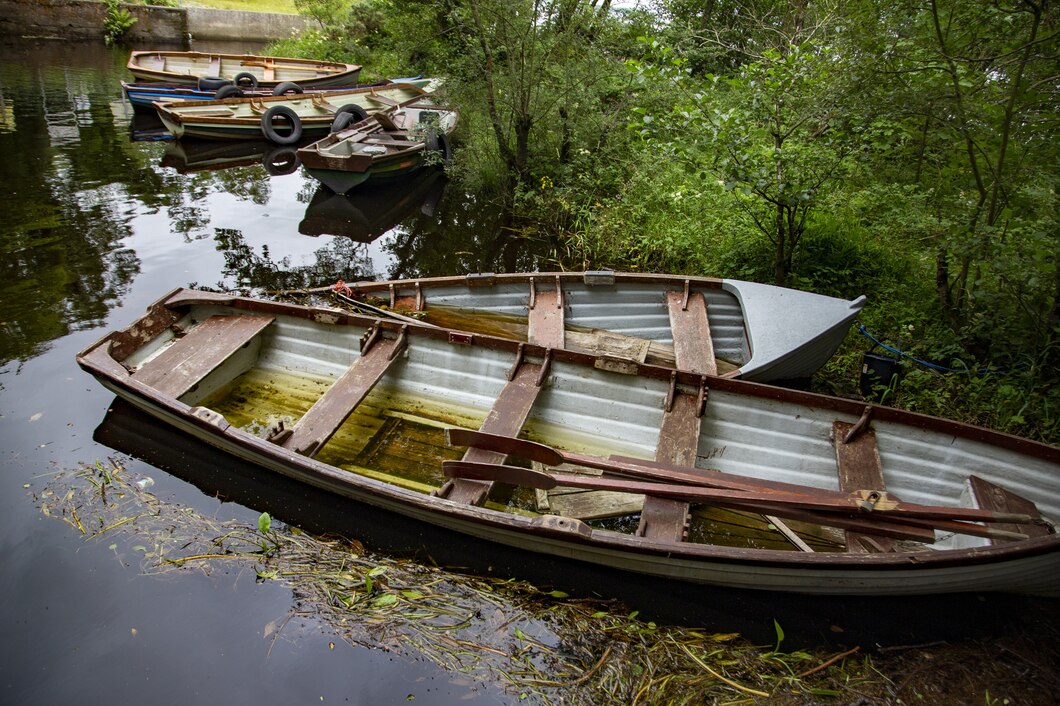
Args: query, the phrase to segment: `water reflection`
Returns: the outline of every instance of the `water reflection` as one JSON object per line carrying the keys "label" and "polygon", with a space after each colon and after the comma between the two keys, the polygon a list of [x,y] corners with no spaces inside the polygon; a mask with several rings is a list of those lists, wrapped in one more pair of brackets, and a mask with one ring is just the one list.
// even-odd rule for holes
{"label": "water reflection", "polygon": [[428,218],[434,217],[446,186],[445,174],[435,169],[425,169],[413,174],[406,180],[375,187],[370,186],[343,194],[338,194],[323,186],[318,187],[306,209],[305,216],[299,225],[299,232],[308,236],[339,235],[361,243],[370,243],[418,211]]}

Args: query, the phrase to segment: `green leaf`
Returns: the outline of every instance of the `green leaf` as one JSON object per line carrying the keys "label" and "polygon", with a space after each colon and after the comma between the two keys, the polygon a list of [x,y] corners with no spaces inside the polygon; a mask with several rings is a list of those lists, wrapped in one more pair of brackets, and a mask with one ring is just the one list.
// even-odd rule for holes
{"label": "green leaf", "polygon": [[546,594],[555,598],[568,598],[570,595],[562,591],[556,590],[552,590]]}
{"label": "green leaf", "polygon": [[266,533],[270,531],[271,525],[271,517],[268,512],[264,512],[259,516],[257,525],[259,532]]}
{"label": "green leaf", "polygon": [[367,576],[372,578],[377,577],[383,575],[387,571],[387,567],[383,566],[376,566],[367,573]]}
{"label": "green leaf", "polygon": [[394,594],[389,593],[380,596],[373,601],[373,606],[379,608],[393,605],[398,602],[398,597]]}
{"label": "green leaf", "polygon": [[775,650],[779,652],[779,647],[785,636],[784,632],[779,623],[775,618],[774,623],[775,630],[777,637],[777,641]]}

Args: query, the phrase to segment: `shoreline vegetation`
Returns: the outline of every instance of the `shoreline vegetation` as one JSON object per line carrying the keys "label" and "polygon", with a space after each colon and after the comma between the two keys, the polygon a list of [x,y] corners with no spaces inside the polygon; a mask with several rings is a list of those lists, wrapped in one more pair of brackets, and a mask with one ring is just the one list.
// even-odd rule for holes
{"label": "shoreline vegetation", "polygon": [[773,644],[755,644],[736,633],[716,633],[694,627],[656,625],[614,600],[578,598],[513,579],[462,574],[400,558],[376,554],[353,538],[312,535],[262,514],[256,523],[206,516],[150,492],[153,480],[127,471],[120,460],[112,459],[49,475],[46,484],[29,490],[42,515],[66,523],[89,547],[109,551],[128,571],[157,578],[190,571],[219,576],[253,572],[260,582],[277,581],[292,589],[293,611],[266,627],[265,638],[275,645],[291,618],[318,623],[326,635],[355,647],[386,650],[407,659],[424,660],[471,679],[512,699],[538,703],[593,703],[864,704],[923,703],[1048,704],[1056,688],[1057,628],[1048,621],[1022,627],[1014,623],[1010,634],[952,644],[942,641],[912,645],[842,645],[805,649],[786,647],[783,626],[774,619],[776,638]]}

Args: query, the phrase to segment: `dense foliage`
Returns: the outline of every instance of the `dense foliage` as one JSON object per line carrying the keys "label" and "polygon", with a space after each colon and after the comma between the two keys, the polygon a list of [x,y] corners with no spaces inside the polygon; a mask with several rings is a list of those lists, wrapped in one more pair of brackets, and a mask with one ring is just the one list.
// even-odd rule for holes
{"label": "dense foliage", "polygon": [[[903,359],[904,377],[889,401],[919,411],[954,417],[1052,441],[1060,441],[1060,231],[1058,227],[1057,10],[1052,0],[823,0],[661,0],[614,6],[607,0],[298,0],[299,10],[318,21],[316,29],[274,50],[361,62],[374,77],[421,73],[446,77],[446,98],[462,110],[454,174],[465,186],[510,208],[510,227],[551,241],[558,265],[667,271],[755,279],[847,297],[870,296],[862,322],[878,339],[951,373]],[[855,334],[815,384],[826,392],[852,394],[868,339]]]}

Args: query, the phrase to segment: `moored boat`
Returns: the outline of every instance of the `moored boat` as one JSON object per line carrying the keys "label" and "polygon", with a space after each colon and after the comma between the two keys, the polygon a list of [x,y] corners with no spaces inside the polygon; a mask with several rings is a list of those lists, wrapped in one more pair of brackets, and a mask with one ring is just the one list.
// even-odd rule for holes
{"label": "moored boat", "polygon": [[408,102],[377,113],[360,122],[334,132],[314,143],[298,150],[298,154],[307,172],[335,193],[343,194],[370,180],[379,183],[401,178],[429,164],[445,165],[451,156],[448,138],[457,125],[458,115],[456,110],[435,105],[425,100]]}
{"label": "moored boat", "polygon": [[343,283],[332,289],[346,297],[418,317],[431,324],[528,341],[533,310],[539,306],[551,307],[557,326],[564,331],[561,347],[674,367],[678,328],[684,327],[684,338],[714,362],[714,368],[700,371],[756,381],[788,380],[809,377],[827,362],[845,338],[850,325],[867,300],[864,296],[850,301],[797,290],[737,280],[673,275],[601,271],[587,272],[484,273],[462,276]]}
{"label": "moored boat", "polygon": [[[277,95],[294,95],[306,92],[304,88],[293,82],[285,82],[273,87],[255,87],[237,86],[232,82],[224,79],[220,86],[218,80],[200,79],[198,85],[153,82],[133,83],[121,82],[123,94],[135,111],[156,114],[155,102],[176,103],[191,101],[208,101],[242,97],[261,97]],[[392,83],[407,83],[429,91],[438,83],[437,79],[410,77],[392,79],[374,84],[339,86],[310,88],[311,91],[321,91],[325,92],[346,91],[373,86],[381,86]]]}
{"label": "moored boat", "polygon": [[293,82],[306,89],[326,87],[355,85],[361,69],[359,65],[295,58],[232,54],[220,54],[185,51],[158,51],[144,50],[132,51],[126,68],[139,80],[183,84],[197,86],[200,78],[209,78],[221,81],[231,81],[240,86],[273,88],[282,83]]}
{"label": "moored boat", "polygon": [[295,144],[304,138],[326,135],[345,112],[355,123],[371,114],[420,100],[429,95],[425,90],[411,84],[393,83],[353,89],[289,95],[231,98],[220,100],[169,102],[156,102],[154,106],[163,124],[176,138],[192,138],[238,140],[266,138],[277,144]]}
{"label": "moored boat", "polygon": [[[527,343],[310,307],[180,289],[162,298],[128,328],[108,334],[77,356],[79,364],[108,388],[140,409],[216,447],[273,471],[348,498],[493,542],[668,579],[738,588],[835,595],[906,595],[998,591],[1060,596],[1060,542],[1048,520],[1060,516],[1060,449],[981,428],[869,404],[642,364],[616,365],[612,359],[554,348],[548,311],[538,311],[537,342]],[[715,532],[718,508],[776,527],[791,548],[770,548]],[[620,518],[584,519],[566,511],[559,490],[622,494]]]}

